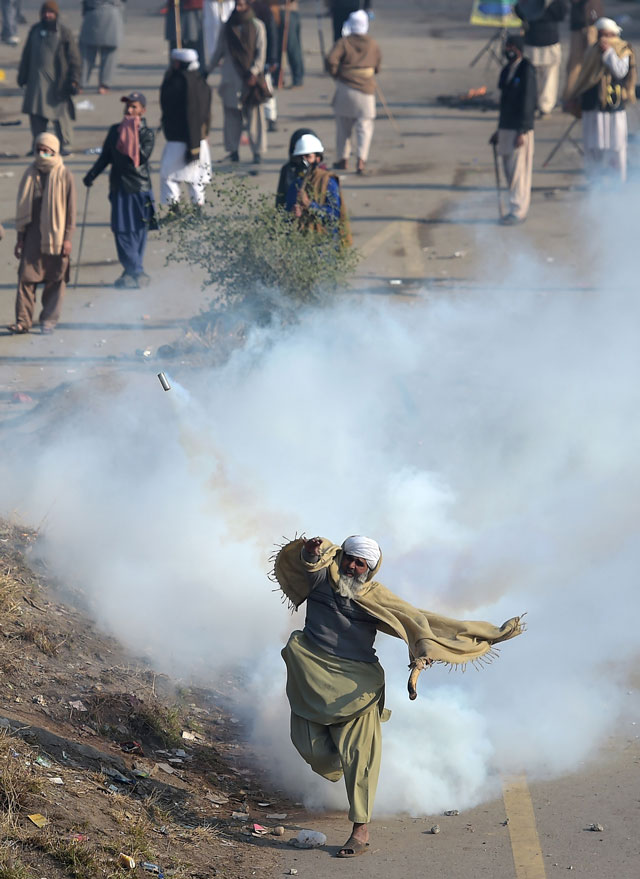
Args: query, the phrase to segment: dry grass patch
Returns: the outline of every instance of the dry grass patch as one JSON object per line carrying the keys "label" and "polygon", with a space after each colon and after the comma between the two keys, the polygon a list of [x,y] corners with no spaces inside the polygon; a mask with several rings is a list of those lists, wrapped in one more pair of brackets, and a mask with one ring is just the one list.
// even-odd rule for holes
{"label": "dry grass patch", "polygon": [[9,828],[15,827],[18,819],[27,809],[35,797],[41,793],[42,785],[41,780],[36,774],[32,765],[26,765],[32,755],[25,752],[24,743],[5,731],[0,731],[0,827]]}

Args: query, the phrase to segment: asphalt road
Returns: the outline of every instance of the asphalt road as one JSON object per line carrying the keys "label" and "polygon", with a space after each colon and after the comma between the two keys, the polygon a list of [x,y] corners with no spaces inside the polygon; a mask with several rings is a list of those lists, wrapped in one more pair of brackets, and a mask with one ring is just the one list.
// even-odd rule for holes
{"label": "asphalt road", "polygon": [[[531,264],[545,267],[544,291],[562,290],[568,283],[589,293],[594,265],[603,257],[594,241],[587,245],[579,217],[584,196],[579,154],[571,144],[564,146],[546,170],[541,163],[569,123],[558,111],[537,130],[531,217],[523,227],[503,229],[496,225],[497,208],[492,157],[487,142],[495,123],[495,113],[444,108],[434,99],[484,85],[495,91],[497,68],[482,61],[471,69],[469,64],[491,32],[468,26],[469,2],[398,2],[377,0],[374,31],[383,49],[384,69],[379,80],[400,131],[400,135],[379,110],[368,178],[344,175],[344,192],[352,215],[355,243],[364,253],[353,295],[396,297],[484,295],[520,254],[528,253]],[[380,818],[373,823],[371,853],[346,864],[331,857],[348,836],[345,815],[307,815],[305,824],[328,834],[328,849],[310,852],[284,850],[276,876],[295,868],[300,877],[445,877],[449,879],[544,879],[572,869],[584,879],[633,879],[640,874],[638,772],[640,764],[639,739],[630,725],[578,774],[535,783],[523,777],[504,780],[505,796],[456,817],[431,816]],[[196,273],[164,266],[167,245],[156,235],[151,236],[147,261],[153,284],[145,291],[115,291],[110,285],[120,272],[109,227],[106,175],[92,188],[79,286],[68,292],[60,327],[52,337],[0,335],[0,414],[5,426],[28,405],[11,402],[16,390],[28,394],[35,402],[58,384],[88,377],[147,369],[134,352],[171,342],[207,299]],[[158,91],[167,58],[155,2],[139,0],[128,11],[126,38],[114,92],[101,98],[92,87],[79,99],[91,101],[92,109],[78,111],[74,157],[67,162],[79,181],[94,159],[84,151],[101,145],[106,127],[121,116],[120,94],[135,88],[145,91],[149,99],[148,120],[153,126],[159,123]],[[332,84],[322,75],[312,2],[303,4],[306,77],[304,89],[279,94],[280,124],[256,183],[273,191],[290,133],[297,125],[310,122],[333,153]],[[8,233],[0,246],[2,325],[12,320],[15,283],[12,224],[16,187],[28,159],[2,159],[0,170],[0,217]],[[29,146],[28,127],[20,112],[20,95],[13,84],[19,51],[1,46],[0,63],[8,75],[2,87],[2,120],[23,119],[20,126],[2,128],[2,151],[23,156]],[[221,107],[216,97],[211,145],[214,162],[222,159]],[[72,26],[79,27],[78,3],[60,3]],[[634,4],[608,4],[607,12],[639,16]],[[517,282],[525,289],[542,283],[537,274],[522,272]],[[160,135],[154,156],[154,189],[163,140]],[[33,21],[37,4],[27,2],[24,13]],[[585,830],[594,821],[605,828],[603,834]],[[442,830],[437,836],[427,832],[437,822]],[[632,36],[639,23],[631,21],[627,30]],[[632,112],[629,126],[639,127]]]}

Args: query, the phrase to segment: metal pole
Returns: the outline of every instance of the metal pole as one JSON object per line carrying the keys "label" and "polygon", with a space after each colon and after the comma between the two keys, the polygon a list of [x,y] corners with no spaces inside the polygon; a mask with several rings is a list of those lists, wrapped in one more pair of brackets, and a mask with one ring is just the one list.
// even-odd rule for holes
{"label": "metal pole", "polygon": [[543,168],[547,166],[555,155],[564,142],[569,136],[573,128],[579,120],[576,117],[571,123],[565,132],[555,145],[550,153],[542,165]]}
{"label": "metal pole", "polygon": [[75,291],[77,286],[80,266],[80,261],[82,250],[87,216],[88,202],[90,188],[88,186],[85,191],[85,200],[83,214],[82,226],[79,246],[77,258],[75,275],[73,287]]}
{"label": "metal pole", "polygon": [[176,48],[181,49],[182,47],[181,20],[180,5],[180,0],[174,0],[175,33],[176,37]]}
{"label": "metal pole", "polygon": [[389,108],[383,93],[377,81],[374,83],[376,92],[382,104],[386,114],[389,120],[397,134],[402,138],[402,134],[394,117]]}
{"label": "metal pole", "polygon": [[503,208],[501,194],[501,187],[497,149],[497,143],[492,143],[494,159],[494,166],[496,182],[496,187],[499,211],[499,217],[501,221],[503,217]]}
{"label": "metal pole", "polygon": [[284,81],[284,60],[288,42],[290,19],[290,0],[285,0],[285,12],[283,30],[283,37],[280,61],[280,67],[278,77],[278,88],[282,88]]}

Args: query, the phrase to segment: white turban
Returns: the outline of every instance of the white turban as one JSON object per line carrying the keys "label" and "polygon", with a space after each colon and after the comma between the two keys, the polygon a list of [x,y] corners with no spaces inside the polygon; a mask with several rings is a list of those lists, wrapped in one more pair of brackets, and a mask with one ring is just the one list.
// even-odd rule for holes
{"label": "white turban", "polygon": [[342,36],[348,36],[352,34],[357,35],[362,35],[367,34],[369,27],[369,15],[363,10],[358,10],[351,13],[342,27]]}
{"label": "white turban", "polygon": [[176,48],[171,51],[171,60],[175,60],[189,65],[189,69],[196,69],[199,65],[199,58],[198,53],[196,50],[188,48]]}
{"label": "white turban", "polygon": [[351,556],[364,559],[367,563],[369,568],[373,570],[379,562],[381,555],[381,551],[379,546],[376,541],[361,535],[354,535],[347,538],[342,545],[344,553]]}
{"label": "white turban", "polygon": [[612,19],[603,17],[596,21],[595,25],[596,31],[606,31],[615,33],[619,36],[622,32],[622,28]]}

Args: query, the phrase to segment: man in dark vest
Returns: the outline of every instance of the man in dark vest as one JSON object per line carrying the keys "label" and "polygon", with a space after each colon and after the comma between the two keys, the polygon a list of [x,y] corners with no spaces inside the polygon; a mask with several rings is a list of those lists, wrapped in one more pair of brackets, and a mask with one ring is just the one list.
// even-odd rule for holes
{"label": "man in dark vest", "polygon": [[510,34],[505,41],[505,55],[507,63],[501,72],[498,85],[501,92],[499,123],[498,130],[491,136],[490,143],[497,146],[498,154],[502,157],[504,170],[509,187],[509,213],[500,220],[505,225],[515,225],[523,222],[527,215],[530,203],[534,144],[534,115],[536,103],[536,73],[530,61],[523,57],[524,46],[522,36]]}

